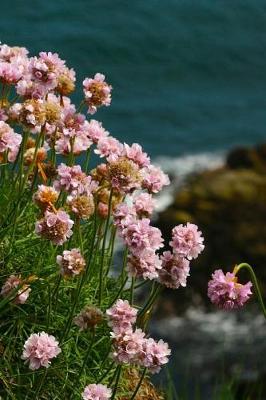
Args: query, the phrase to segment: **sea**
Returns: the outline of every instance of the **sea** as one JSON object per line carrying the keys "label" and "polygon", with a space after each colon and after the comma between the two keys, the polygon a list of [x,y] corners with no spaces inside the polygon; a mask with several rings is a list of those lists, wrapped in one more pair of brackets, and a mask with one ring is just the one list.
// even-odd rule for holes
{"label": "sea", "polygon": [[40,51],[58,52],[77,73],[78,80],[77,84],[78,90],[74,100],[79,101],[82,96],[82,80],[99,72],[104,73],[108,82],[113,85],[113,99],[111,107],[100,110],[94,117],[103,122],[104,127],[120,140],[128,143],[139,142],[153,159],[179,173],[192,170],[220,158],[229,149],[238,145],[256,144],[265,141],[266,113],[266,0],[260,0],[84,0],[37,0],[31,1],[14,0],[1,2],[0,39],[2,43],[27,47],[33,56]]}

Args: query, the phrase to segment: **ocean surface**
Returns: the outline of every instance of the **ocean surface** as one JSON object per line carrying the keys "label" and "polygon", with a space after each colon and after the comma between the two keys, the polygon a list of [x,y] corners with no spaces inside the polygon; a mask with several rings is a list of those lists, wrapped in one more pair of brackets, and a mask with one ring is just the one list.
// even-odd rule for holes
{"label": "ocean surface", "polygon": [[111,133],[122,141],[141,143],[153,158],[158,158],[168,164],[177,159],[179,168],[183,166],[182,160],[193,165],[204,156],[208,165],[208,154],[213,158],[235,145],[260,143],[265,140],[266,118],[266,2],[262,0],[197,0],[135,0],[130,2],[125,0],[66,0],[48,1],[39,0],[29,1],[13,0],[1,3],[0,32],[2,43],[26,46],[33,55],[42,50],[56,52],[77,70],[79,86],[85,76],[90,76],[99,71],[107,75],[107,80],[114,86],[112,107],[100,111],[95,115]]}

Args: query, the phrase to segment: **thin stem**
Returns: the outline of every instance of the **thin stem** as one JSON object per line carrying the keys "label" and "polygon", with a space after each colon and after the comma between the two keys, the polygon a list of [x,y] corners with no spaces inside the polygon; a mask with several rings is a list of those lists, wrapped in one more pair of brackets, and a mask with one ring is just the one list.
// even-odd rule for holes
{"label": "thin stem", "polygon": [[122,369],[122,367],[123,366],[119,365],[116,370],[115,375],[117,372],[116,379],[112,395],[111,400],[113,400],[114,399],[118,389],[118,386],[119,382]]}
{"label": "thin stem", "polygon": [[134,400],[140,388],[146,373],[147,369],[145,367],[142,373],[141,377],[135,390],[133,394],[130,399],[130,400]]}
{"label": "thin stem", "polygon": [[104,275],[104,271],[105,255],[105,251],[107,238],[108,232],[109,222],[111,213],[112,195],[112,189],[111,189],[109,197],[108,210],[108,214],[105,226],[105,228],[102,246],[101,257],[100,273],[99,282],[99,298],[98,302],[99,306],[100,307],[102,303],[103,291],[104,281],[103,283]]}
{"label": "thin stem", "polygon": [[235,275],[242,269],[247,269],[251,277],[255,290],[260,306],[264,316],[266,319],[266,310],[261,293],[261,292],[257,278],[255,273],[252,267],[247,263],[242,263],[235,267],[234,273]]}

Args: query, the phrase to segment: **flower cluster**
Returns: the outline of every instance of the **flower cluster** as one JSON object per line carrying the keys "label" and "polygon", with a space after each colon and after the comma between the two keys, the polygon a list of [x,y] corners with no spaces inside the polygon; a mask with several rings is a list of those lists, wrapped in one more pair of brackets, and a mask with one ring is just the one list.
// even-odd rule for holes
{"label": "flower cluster", "polygon": [[35,334],[31,334],[25,343],[23,353],[21,358],[27,362],[29,362],[29,368],[32,370],[36,370],[43,366],[44,367],[48,368],[51,362],[51,359],[55,358],[61,351],[58,343],[54,336],[48,334],[44,332]]}
{"label": "flower cluster", "polygon": [[16,304],[24,304],[27,300],[29,296],[31,289],[28,284],[23,281],[20,276],[11,275],[5,282],[1,290],[1,295],[4,297],[8,297],[14,295],[13,303]]}
{"label": "flower cluster", "polygon": [[110,399],[112,395],[112,391],[106,385],[98,384],[91,384],[87,386],[86,386],[82,395],[82,398],[85,400],[108,400]]}
{"label": "flower cluster", "polygon": [[250,281],[243,285],[239,283],[236,275],[233,271],[232,273],[228,272],[226,274],[220,269],[215,271],[212,275],[212,279],[208,282],[208,295],[212,303],[216,304],[219,308],[226,309],[233,309],[242,307],[248,300],[252,294],[251,290],[252,284]]}
{"label": "flower cluster", "polygon": [[124,364],[137,365],[147,368],[152,373],[158,373],[163,365],[168,362],[168,357],[171,352],[167,344],[161,340],[157,342],[151,338],[147,338],[144,332],[140,329],[133,329],[133,326],[136,321],[137,310],[131,306],[129,304],[126,300],[119,299],[112,307],[106,311],[109,322],[109,326],[113,329],[111,335],[113,342],[113,348],[112,357],[116,362]]}
{"label": "flower cluster", "polygon": [[58,255],[56,259],[57,262],[60,267],[60,271],[62,276],[67,277],[72,277],[78,275],[84,270],[86,263],[79,249],[75,248],[71,250],[65,250],[63,251],[63,255]]}

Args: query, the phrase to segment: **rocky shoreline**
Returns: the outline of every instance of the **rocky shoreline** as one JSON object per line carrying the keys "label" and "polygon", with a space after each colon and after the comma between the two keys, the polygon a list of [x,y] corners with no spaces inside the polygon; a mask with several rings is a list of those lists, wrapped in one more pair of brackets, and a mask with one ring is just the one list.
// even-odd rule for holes
{"label": "rocky shoreline", "polygon": [[266,202],[266,143],[252,148],[240,147],[233,150],[227,155],[225,166],[192,174],[184,180],[174,195],[174,200],[167,208],[158,215],[157,225],[162,231],[167,243],[170,237],[172,226],[189,221],[197,224],[203,232],[206,246],[205,250],[199,259],[193,263],[187,288],[176,291],[166,291],[164,299],[159,308],[159,314],[178,314],[186,309],[188,304],[205,308],[210,306],[206,294],[207,282],[213,270],[220,267],[230,270],[237,263],[245,261],[253,265],[263,288],[264,293],[266,293]]}

